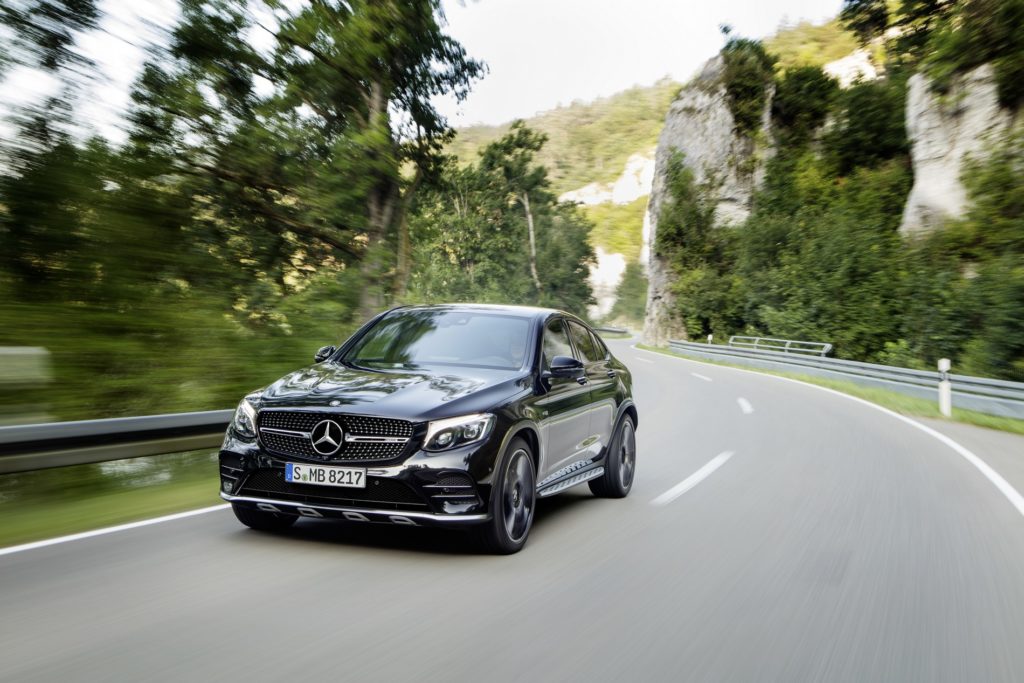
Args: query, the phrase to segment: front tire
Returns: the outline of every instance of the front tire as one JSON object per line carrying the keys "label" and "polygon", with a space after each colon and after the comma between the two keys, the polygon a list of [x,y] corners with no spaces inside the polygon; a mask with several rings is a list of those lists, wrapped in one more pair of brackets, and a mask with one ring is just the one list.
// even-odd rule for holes
{"label": "front tire", "polygon": [[635,427],[632,417],[627,414],[620,421],[605,459],[605,470],[602,476],[590,481],[589,486],[593,494],[600,497],[613,498],[625,498],[631,489],[634,477],[636,460]]}
{"label": "front tire", "polygon": [[232,509],[237,519],[243,524],[255,530],[275,532],[283,532],[292,526],[296,520],[298,516],[259,510],[254,508],[244,507],[237,504],[232,504]]}
{"label": "front tire", "polygon": [[532,450],[524,439],[516,437],[509,444],[500,460],[492,487],[490,508],[492,518],[474,528],[477,544],[487,552],[495,554],[510,554],[518,552],[525,544],[532,525],[536,504],[536,480]]}

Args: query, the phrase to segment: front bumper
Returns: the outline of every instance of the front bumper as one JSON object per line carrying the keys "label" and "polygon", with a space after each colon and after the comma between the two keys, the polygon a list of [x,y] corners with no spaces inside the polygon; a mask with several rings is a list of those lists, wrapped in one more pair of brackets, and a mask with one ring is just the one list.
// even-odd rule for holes
{"label": "front bumper", "polygon": [[[409,525],[433,524],[445,526],[478,523],[489,519],[488,505],[490,486],[486,476],[487,468],[474,466],[483,459],[490,460],[489,454],[473,446],[441,454],[430,454],[419,451],[398,463],[331,462],[315,463],[305,459],[281,457],[264,450],[257,444],[238,441],[228,435],[220,452],[221,497],[233,504],[296,515]],[[350,488],[287,482],[284,473],[287,462],[297,462],[366,468],[365,488]]]}
{"label": "front bumper", "polygon": [[484,513],[474,514],[445,514],[360,507],[333,506],[320,503],[308,504],[292,501],[230,495],[222,492],[221,498],[233,504],[269,512],[276,512],[306,517],[337,519],[355,522],[383,523],[408,526],[449,526],[481,523],[489,519],[489,515]]}

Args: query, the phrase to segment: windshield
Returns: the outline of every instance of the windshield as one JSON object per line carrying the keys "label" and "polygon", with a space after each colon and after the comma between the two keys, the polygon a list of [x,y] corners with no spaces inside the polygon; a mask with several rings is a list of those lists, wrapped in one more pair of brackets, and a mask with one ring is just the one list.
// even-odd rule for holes
{"label": "windshield", "polygon": [[460,366],[511,370],[523,367],[529,345],[530,319],[512,315],[475,311],[426,310],[400,310],[387,315],[365,334],[341,359],[350,364],[373,369],[413,369],[426,365]]}

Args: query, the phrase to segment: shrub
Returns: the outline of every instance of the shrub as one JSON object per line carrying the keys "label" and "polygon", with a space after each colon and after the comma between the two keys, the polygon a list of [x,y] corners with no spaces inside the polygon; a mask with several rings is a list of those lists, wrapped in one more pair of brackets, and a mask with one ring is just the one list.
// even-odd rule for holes
{"label": "shrub", "polygon": [[740,134],[749,134],[759,129],[768,95],[768,88],[772,81],[776,60],[774,56],[767,53],[760,41],[741,38],[730,38],[721,52],[724,64],[724,82],[730,109],[734,119],[734,126]]}
{"label": "shrub", "polygon": [[840,175],[847,175],[858,167],[873,166],[884,161],[907,153],[909,146],[905,126],[905,82],[898,80],[881,80],[859,83],[840,93],[837,99],[836,125],[824,138],[825,153],[836,165],[836,169]]}
{"label": "shrub", "polygon": [[772,116],[778,130],[781,144],[801,145],[823,123],[832,103],[838,92],[838,84],[835,79],[828,76],[818,67],[805,66],[790,70],[778,81],[772,104]]}

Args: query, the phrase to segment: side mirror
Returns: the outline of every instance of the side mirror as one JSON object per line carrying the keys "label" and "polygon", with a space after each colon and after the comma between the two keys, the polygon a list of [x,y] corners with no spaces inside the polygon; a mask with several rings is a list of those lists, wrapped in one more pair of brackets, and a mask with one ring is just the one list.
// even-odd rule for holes
{"label": "side mirror", "polygon": [[314,358],[315,362],[319,363],[324,361],[334,354],[337,349],[332,345],[328,345],[320,348],[315,354]]}
{"label": "side mirror", "polygon": [[554,356],[550,362],[550,375],[554,377],[575,379],[584,376],[584,366],[582,362],[574,358],[566,356]]}

